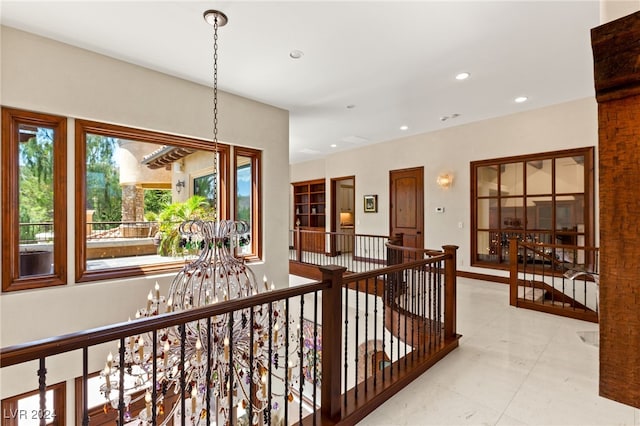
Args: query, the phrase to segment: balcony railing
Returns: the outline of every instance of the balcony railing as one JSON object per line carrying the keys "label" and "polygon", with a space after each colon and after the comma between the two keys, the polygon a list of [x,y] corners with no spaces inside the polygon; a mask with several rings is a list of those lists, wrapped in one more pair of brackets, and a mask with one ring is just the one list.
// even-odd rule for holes
{"label": "balcony railing", "polygon": [[[286,342],[302,342],[294,353],[285,349],[280,355],[280,362],[269,364],[265,384],[285,377],[285,387],[295,390],[295,398],[281,392],[269,391],[269,405],[275,413],[260,417],[261,424],[353,424],[361,419],[456,347],[460,336],[456,332],[456,283],[455,279],[456,247],[447,246],[443,252],[431,253],[428,258],[409,261],[371,271],[347,275],[343,266],[321,266],[322,281],[260,294],[247,298],[221,302],[186,311],[170,313],[0,349],[0,362],[4,380],[24,380],[24,370],[38,360],[36,387],[40,390],[40,408],[44,411],[48,364],[57,365],[56,355],[63,354],[81,368],[82,391],[79,423],[86,425],[90,422],[87,389],[89,375],[102,367],[105,357],[105,343],[117,350],[116,358],[124,365],[125,348],[131,337],[144,334],[154,342],[151,357],[156,360],[163,351],[158,338],[165,329],[173,327],[183,330],[189,323],[212,324],[209,319],[222,315],[252,317],[252,312],[268,311],[276,304],[284,306]],[[125,397],[120,391],[115,409],[109,411],[114,423],[125,424]],[[150,389],[153,424],[159,424],[165,419],[154,407],[160,391],[156,386]],[[187,384],[183,382],[177,392],[177,403],[184,407],[191,397]],[[203,411],[203,422],[208,425],[215,421],[216,409]],[[186,348],[182,356],[194,357],[193,348]],[[297,373],[290,377],[288,367],[296,364]],[[208,360],[208,345],[204,345],[201,356]],[[211,386],[205,386],[206,400],[214,400],[209,394]],[[248,348],[256,342],[251,332]],[[237,350],[232,337],[230,351]],[[277,335],[276,329],[270,329],[268,335]],[[313,344],[306,344],[303,339],[309,339]],[[292,333],[299,326],[300,334]]]}
{"label": "balcony railing", "polygon": [[[297,228],[289,231],[289,258],[291,266],[290,271],[295,274],[315,278],[319,278],[314,273],[316,266],[325,265],[338,265],[346,268],[348,273],[355,273],[368,271],[384,267],[388,264],[388,250],[386,246],[387,242],[394,241],[389,236],[317,231]],[[313,266],[313,271],[309,271],[309,266]]]}
{"label": "balcony railing", "polygon": [[598,322],[598,279],[599,251],[597,247],[561,245],[523,242],[513,238],[510,242],[510,302],[512,306],[522,307],[593,322]]}
{"label": "balcony railing", "polygon": [[[138,222],[134,221],[127,222],[117,221],[112,221],[108,222],[86,222],[86,234],[88,240],[110,239],[131,238],[145,238],[154,237],[159,228],[159,222],[154,222],[142,221]],[[20,235],[19,241],[21,245],[27,244],[50,243],[53,239],[54,235],[53,222],[41,222],[37,223],[19,223]]]}
{"label": "balcony railing", "polygon": [[38,223],[20,223],[19,228],[19,245],[46,243],[53,241],[53,222],[40,222]]}

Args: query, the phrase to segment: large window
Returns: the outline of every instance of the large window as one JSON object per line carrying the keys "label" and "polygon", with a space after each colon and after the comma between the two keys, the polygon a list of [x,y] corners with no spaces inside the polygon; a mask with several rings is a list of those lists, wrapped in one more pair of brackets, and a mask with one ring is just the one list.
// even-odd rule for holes
{"label": "large window", "polygon": [[66,144],[66,118],[12,109],[2,108],[2,282],[3,292],[65,284],[66,280]]}
{"label": "large window", "polygon": [[250,227],[248,234],[240,235],[238,242],[236,251],[239,256],[243,256],[249,258],[261,258],[260,217],[260,195],[261,191],[260,184],[260,151],[247,148],[242,148],[236,147],[234,151],[235,186],[235,218],[248,223]]}
{"label": "large window", "polygon": [[174,269],[183,265],[186,257],[196,255],[197,248],[184,243],[177,227],[183,220],[212,218],[217,208],[219,218],[229,218],[229,146],[218,143],[218,206],[211,205],[214,148],[211,142],[82,120],[76,120],[76,282],[138,275]]}
{"label": "large window", "polygon": [[476,266],[505,267],[509,261],[509,239],[514,238],[524,241],[563,245],[593,245],[594,229],[594,180],[593,176],[594,148],[585,148],[515,157],[471,162],[472,188],[472,264]]}

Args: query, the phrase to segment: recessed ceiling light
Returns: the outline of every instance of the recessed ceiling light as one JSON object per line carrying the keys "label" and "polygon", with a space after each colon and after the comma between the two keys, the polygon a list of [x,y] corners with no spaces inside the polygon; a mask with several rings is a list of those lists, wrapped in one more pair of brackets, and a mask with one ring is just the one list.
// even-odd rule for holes
{"label": "recessed ceiling light", "polygon": [[330,147],[332,148],[336,148],[337,146],[337,144],[331,144]]}
{"label": "recessed ceiling light", "polygon": [[528,97],[524,96],[520,96],[518,97],[517,97],[513,100],[517,103],[522,103],[527,101],[528,99]]}
{"label": "recessed ceiling light", "polygon": [[305,53],[299,50],[295,49],[289,53],[289,56],[293,59],[300,59],[304,54]]}
{"label": "recessed ceiling light", "polygon": [[402,125],[400,128],[400,130],[404,131],[408,130],[409,127],[406,125]]}
{"label": "recessed ceiling light", "polygon": [[470,77],[470,73],[468,72],[461,72],[455,76],[456,80],[464,80],[469,78]]}

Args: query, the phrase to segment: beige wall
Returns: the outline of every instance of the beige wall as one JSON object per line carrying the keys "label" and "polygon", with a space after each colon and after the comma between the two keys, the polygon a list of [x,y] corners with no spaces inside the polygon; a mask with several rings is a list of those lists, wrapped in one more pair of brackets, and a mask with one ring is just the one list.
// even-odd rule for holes
{"label": "beige wall", "polygon": [[[483,273],[493,273],[493,270],[470,267],[470,162],[480,160],[597,145],[597,107],[595,99],[584,99],[548,107],[418,135],[334,154],[322,160],[293,164],[290,173],[291,181],[325,177],[328,183],[330,178],[355,174],[356,202],[356,233],[386,235],[389,231],[389,170],[424,166],[425,200],[425,248],[438,248],[445,244],[454,244],[460,246],[458,269]],[[379,213],[362,214],[362,197],[366,194],[378,194]],[[436,184],[437,175],[444,172],[454,175],[454,185],[445,191]],[[435,213],[435,207],[445,207],[445,213]],[[496,270],[495,275],[507,275]],[[328,205],[326,211],[332,211]]]}
{"label": "beige wall", "polygon": [[603,24],[628,15],[640,10],[640,0],[600,0],[600,23]]}
{"label": "beige wall", "polygon": [[[209,88],[7,27],[1,27],[1,80],[0,103],[5,106],[154,130],[200,138],[211,139],[212,92]],[[68,285],[49,289],[18,292],[0,295],[0,347],[126,320],[146,301],[146,295],[157,279],[165,293],[174,274],[79,284],[74,283],[74,179],[74,120],[69,119],[68,176]],[[259,280],[265,274],[278,286],[288,286],[288,214],[287,192],[283,190],[288,184],[288,151],[288,111],[219,91],[220,126],[219,137],[221,142],[263,149],[263,261],[253,266]],[[0,398],[37,388],[36,368],[23,373],[2,370]],[[61,368],[49,368],[49,384],[66,375],[71,365],[62,361]],[[101,355],[90,358],[92,371],[101,368],[105,358]]]}

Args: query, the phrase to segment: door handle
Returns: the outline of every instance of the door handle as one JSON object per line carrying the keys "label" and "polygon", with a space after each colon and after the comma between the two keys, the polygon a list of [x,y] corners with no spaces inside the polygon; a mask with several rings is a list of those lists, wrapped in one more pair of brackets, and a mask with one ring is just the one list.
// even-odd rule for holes
{"label": "door handle", "polygon": [[421,234],[421,231],[417,231],[416,234],[419,235]]}

